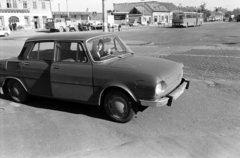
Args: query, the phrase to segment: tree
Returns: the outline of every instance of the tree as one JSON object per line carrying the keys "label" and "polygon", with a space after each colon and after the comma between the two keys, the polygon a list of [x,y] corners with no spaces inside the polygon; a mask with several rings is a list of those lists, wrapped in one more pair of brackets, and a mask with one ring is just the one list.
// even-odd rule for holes
{"label": "tree", "polygon": [[236,8],[238,9],[235,9],[231,12],[233,13],[231,14],[236,16],[240,14],[240,8]]}
{"label": "tree", "polygon": [[211,14],[210,10],[207,10],[206,7],[206,3],[204,3],[200,5],[200,8],[198,12],[204,13],[203,14],[203,16],[204,18],[212,16],[211,15]]}
{"label": "tree", "polygon": [[224,14],[224,18],[225,17],[229,18],[232,14],[232,11],[228,11]]}

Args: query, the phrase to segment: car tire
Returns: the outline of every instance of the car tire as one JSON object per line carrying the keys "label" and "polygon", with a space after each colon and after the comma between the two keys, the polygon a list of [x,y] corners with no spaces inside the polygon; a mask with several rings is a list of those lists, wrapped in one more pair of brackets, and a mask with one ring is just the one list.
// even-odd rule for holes
{"label": "car tire", "polygon": [[64,32],[64,28],[62,27],[60,27],[59,30],[59,32]]}
{"label": "car tire", "polygon": [[7,37],[10,35],[8,33],[4,33],[4,36]]}
{"label": "car tire", "polygon": [[66,32],[70,32],[70,27],[67,27],[65,28]]}
{"label": "car tire", "polygon": [[120,123],[124,123],[128,122],[133,118],[135,114],[133,110],[133,106],[134,102],[127,94],[121,91],[111,91],[105,96],[104,101],[104,107],[105,111],[110,118],[112,120]]}
{"label": "car tire", "polygon": [[7,86],[10,97],[15,101],[20,103],[24,103],[29,99],[29,95],[21,84],[21,83],[13,79],[12,79],[8,81]]}

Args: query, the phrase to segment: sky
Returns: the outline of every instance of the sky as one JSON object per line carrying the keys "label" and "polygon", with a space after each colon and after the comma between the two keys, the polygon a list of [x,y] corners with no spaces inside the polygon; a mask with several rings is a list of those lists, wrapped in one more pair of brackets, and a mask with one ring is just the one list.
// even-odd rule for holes
{"label": "sky", "polygon": [[[62,11],[67,11],[67,1],[68,3],[68,10],[70,11],[74,11],[85,12],[88,8],[90,12],[102,12],[102,0],[52,0],[52,10],[55,11],[59,11],[59,7],[61,12]],[[240,0],[156,0],[155,1],[164,2],[170,2],[178,6],[181,4],[181,6],[195,6],[197,7],[204,3],[206,3],[206,8],[212,10],[216,7],[220,7],[225,8],[232,11],[233,9],[240,8]],[[105,0],[105,1],[106,10],[113,10],[113,3],[123,3],[136,2],[140,2],[143,0]],[[150,1],[154,1],[154,0],[144,0],[144,2]]]}

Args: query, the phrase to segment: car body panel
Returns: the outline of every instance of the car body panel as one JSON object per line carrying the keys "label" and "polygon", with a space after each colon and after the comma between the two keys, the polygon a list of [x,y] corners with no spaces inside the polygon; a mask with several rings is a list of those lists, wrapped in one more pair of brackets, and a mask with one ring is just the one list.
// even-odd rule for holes
{"label": "car body panel", "polygon": [[[159,58],[145,57],[134,55],[120,39],[118,41],[125,51],[121,54],[99,62],[93,60],[91,56],[86,43],[90,40],[95,39],[99,39],[99,37],[112,37],[117,35],[106,33],[56,33],[58,34],[44,35],[39,35],[31,37],[27,39],[20,54],[17,58],[6,59],[0,60],[0,88],[2,92],[6,86],[6,79],[11,78],[15,78],[21,82],[25,88],[27,92],[33,95],[37,95],[68,100],[76,101],[94,105],[101,105],[104,96],[109,89],[116,89],[124,91],[139,105],[143,102],[154,101],[156,102],[166,97],[171,98],[170,94],[173,94],[178,97],[189,84],[183,78],[183,64]],[[57,49],[57,45],[58,41],[70,41],[79,42],[86,47],[82,49],[86,52],[86,62],[64,62],[59,60]],[[33,49],[33,44],[37,42],[41,43],[46,41],[54,41],[53,60],[35,60],[29,59],[28,55]],[[160,84],[164,84],[164,91],[160,94],[156,94],[156,87]]]}

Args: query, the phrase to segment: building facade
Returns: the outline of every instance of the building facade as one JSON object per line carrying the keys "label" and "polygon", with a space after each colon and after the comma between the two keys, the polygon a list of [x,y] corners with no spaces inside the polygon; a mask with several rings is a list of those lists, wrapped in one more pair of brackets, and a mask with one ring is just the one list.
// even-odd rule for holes
{"label": "building facade", "polygon": [[129,18],[130,19],[126,19],[131,21],[132,18],[136,18],[140,19],[141,22],[147,22],[151,24],[156,24],[164,22],[165,23],[171,23],[172,21],[172,13],[176,11],[178,9],[173,3],[169,3],[154,1],[150,1],[149,2],[145,2],[125,3],[117,3],[113,4],[114,12],[114,14],[117,14],[119,12],[123,12],[128,13],[128,16],[125,16]]}
{"label": "building facade", "polygon": [[18,25],[16,26],[21,26],[25,29],[42,28],[43,28],[47,18],[51,18],[52,16],[51,8],[51,4],[49,0],[0,0],[0,27],[6,27],[10,24],[16,23]]}

